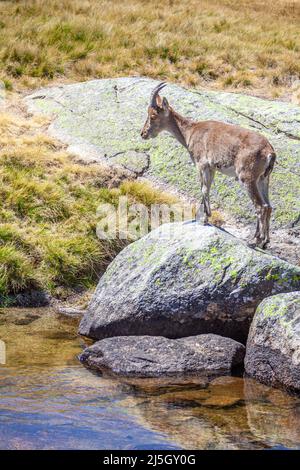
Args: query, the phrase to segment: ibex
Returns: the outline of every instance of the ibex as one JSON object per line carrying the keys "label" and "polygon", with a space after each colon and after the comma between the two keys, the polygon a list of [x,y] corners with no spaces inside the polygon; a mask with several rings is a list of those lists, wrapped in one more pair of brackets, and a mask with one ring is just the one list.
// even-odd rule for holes
{"label": "ibex", "polygon": [[[265,137],[253,131],[245,129],[239,126],[211,120],[195,122],[178,114],[169,104],[165,97],[161,98],[158,92],[167,84],[162,81],[152,92],[148,109],[148,116],[141,132],[142,139],[154,138],[162,131],[168,131],[187,149],[193,162],[199,171],[202,195],[202,199],[200,207],[204,209],[204,223],[206,223],[211,214],[209,195],[210,189],[216,170],[226,175],[233,176],[244,185],[255,207],[257,216],[257,223],[255,237],[255,244],[263,249],[269,243],[269,228],[272,209],[269,200],[269,178],[274,166],[276,156],[272,146]],[[200,210],[197,210],[197,220],[199,220]]]}

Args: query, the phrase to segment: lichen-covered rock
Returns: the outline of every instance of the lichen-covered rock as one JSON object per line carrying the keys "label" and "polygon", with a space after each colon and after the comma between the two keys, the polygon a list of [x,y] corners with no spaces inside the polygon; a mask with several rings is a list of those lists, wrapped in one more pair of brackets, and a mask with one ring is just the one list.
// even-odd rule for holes
{"label": "lichen-covered rock", "polygon": [[191,222],[167,224],[161,226],[146,236],[128,246],[116,257],[100,280],[99,284],[80,325],[80,334],[99,339],[112,336],[129,335],[151,335],[175,338],[205,333],[214,333],[244,341],[257,305],[262,299],[273,294],[297,290],[300,286],[300,268],[257,250],[252,249],[238,239],[221,229]]}
{"label": "lichen-covered rock", "polygon": [[283,294],[276,295],[264,300],[257,309],[251,326],[247,343],[247,352],[245,362],[245,369],[248,375],[255,378],[263,383],[275,386],[282,386],[295,391],[300,391],[300,292],[292,292]]}
{"label": "lichen-covered rock", "polygon": [[[96,80],[39,90],[25,99],[30,110],[55,115],[49,130],[51,134],[68,144],[72,152],[79,154],[82,158],[108,162],[114,165],[121,165],[136,174],[143,174],[170,185],[188,195],[200,198],[200,188],[195,168],[191,162],[186,150],[177,143],[170,135],[163,133],[156,139],[148,141],[140,139],[140,131],[145,119],[151,91],[158,82],[146,78],[133,77],[125,78]],[[268,138],[278,154],[278,162],[272,175],[271,190],[272,202],[275,208],[274,215],[274,224],[278,226],[300,223],[300,108],[287,103],[260,99],[255,97],[230,93],[196,90],[187,90],[173,84],[168,84],[165,93],[173,107],[179,112],[194,119],[200,120],[213,119],[235,124],[258,131]],[[240,219],[247,220],[254,218],[254,211],[250,200],[242,188],[234,180],[220,174],[216,175],[216,183],[212,189],[212,201]]]}
{"label": "lichen-covered rock", "polygon": [[231,339],[211,334],[173,340],[162,337],[152,336],[144,336],[114,337],[101,340],[85,350],[79,358],[87,367],[103,372],[108,370],[114,374],[125,376],[153,377],[188,374],[217,374],[230,373],[236,368],[242,366],[245,352],[245,346]]}

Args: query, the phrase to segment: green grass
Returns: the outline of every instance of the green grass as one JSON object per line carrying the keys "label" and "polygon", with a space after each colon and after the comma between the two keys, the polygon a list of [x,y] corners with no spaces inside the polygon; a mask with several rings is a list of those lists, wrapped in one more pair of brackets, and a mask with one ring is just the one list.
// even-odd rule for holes
{"label": "green grass", "polygon": [[2,114],[0,121],[0,303],[13,294],[32,289],[43,289],[55,296],[64,296],[77,289],[85,289],[94,285],[109,262],[127,242],[118,240],[100,241],[96,235],[97,216],[96,211],[99,203],[108,202],[116,206],[120,196],[127,195],[130,202],[141,202],[148,206],[153,203],[170,202],[174,201],[173,197],[155,189],[147,183],[127,180],[122,172],[98,165],[84,165],[77,163],[67,154],[59,144],[42,133],[44,122],[39,122],[40,118],[25,119],[15,114]]}
{"label": "green grass", "polygon": [[300,37],[299,33],[300,5],[299,0],[200,0],[151,0],[113,0],[18,0],[20,1],[0,1],[0,73],[7,89],[39,86],[55,80],[72,81],[129,75],[144,75],[168,80],[190,86],[203,86],[211,88],[234,90],[238,88],[250,93],[294,99],[297,94],[291,87],[300,77]]}

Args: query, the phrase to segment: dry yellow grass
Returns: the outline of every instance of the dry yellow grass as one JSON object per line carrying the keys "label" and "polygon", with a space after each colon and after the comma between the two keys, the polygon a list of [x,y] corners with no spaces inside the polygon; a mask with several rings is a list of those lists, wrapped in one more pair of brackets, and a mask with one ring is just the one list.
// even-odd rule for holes
{"label": "dry yellow grass", "polygon": [[145,75],[181,83],[190,86],[246,90],[250,93],[293,99],[298,93],[292,87],[300,77],[300,0],[151,0],[116,0],[112,1],[106,0],[21,0],[21,1],[0,1],[0,42],[1,74],[7,88],[35,87],[53,80],[83,80],[91,78],[114,77],[124,75]]}

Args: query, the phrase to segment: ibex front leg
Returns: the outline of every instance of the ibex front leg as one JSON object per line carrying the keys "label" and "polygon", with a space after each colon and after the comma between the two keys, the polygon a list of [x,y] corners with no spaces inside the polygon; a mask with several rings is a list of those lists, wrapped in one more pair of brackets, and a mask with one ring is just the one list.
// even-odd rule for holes
{"label": "ibex front leg", "polygon": [[197,221],[201,220],[202,216],[202,209],[204,209],[204,221],[203,219],[204,224],[208,224],[208,218],[211,216],[211,212],[209,196],[211,185],[213,181],[215,171],[210,167],[206,166],[199,167],[199,172],[201,187],[202,197],[202,201],[197,211],[196,216]]}

